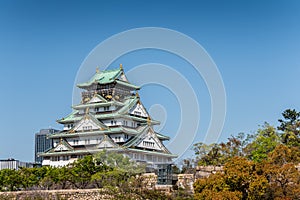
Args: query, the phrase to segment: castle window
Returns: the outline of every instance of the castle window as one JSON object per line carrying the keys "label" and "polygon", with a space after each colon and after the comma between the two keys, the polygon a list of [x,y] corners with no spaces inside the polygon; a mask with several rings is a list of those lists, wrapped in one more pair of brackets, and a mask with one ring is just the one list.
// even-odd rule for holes
{"label": "castle window", "polygon": [[65,161],[69,160],[69,157],[67,156],[62,156],[62,160]]}
{"label": "castle window", "polygon": [[141,112],[137,111],[134,111],[134,114],[137,115],[141,115]]}
{"label": "castle window", "polygon": [[83,130],[91,130],[92,128],[92,126],[83,126]]}
{"label": "castle window", "polygon": [[105,106],[104,109],[104,111],[109,111],[109,106]]}

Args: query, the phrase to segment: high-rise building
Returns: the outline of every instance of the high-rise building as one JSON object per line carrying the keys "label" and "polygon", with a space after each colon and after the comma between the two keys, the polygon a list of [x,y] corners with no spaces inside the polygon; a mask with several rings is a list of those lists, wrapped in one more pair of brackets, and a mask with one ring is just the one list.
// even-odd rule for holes
{"label": "high-rise building", "polygon": [[49,138],[48,140],[47,135],[52,134],[56,132],[58,132],[58,130],[53,129],[49,128],[51,129],[42,129],[37,133],[35,135],[35,162],[38,163],[42,163],[42,157],[39,157],[38,154],[40,153],[44,153],[45,151],[50,149],[53,148],[53,139]]}
{"label": "high-rise building", "polygon": [[164,164],[172,164],[172,158],[178,157],[173,154],[164,146],[163,141],[169,140],[169,137],[156,132],[152,126],[159,124],[159,121],[153,120],[142,103],[138,91],[141,88],[130,83],[125,75],[121,64],[120,68],[112,70],[102,71],[97,70],[93,77],[85,83],[78,84],[77,87],[83,90],[81,103],[77,105],[72,105],[73,110],[71,114],[57,121],[59,123],[64,125],[63,131],[49,135],[49,138],[53,140],[54,147],[39,155],[43,157],[42,165],[59,166],[63,166],[74,161],[78,158],[104,150],[117,152],[128,156],[135,161],[145,163],[149,169],[153,169],[158,166]]}

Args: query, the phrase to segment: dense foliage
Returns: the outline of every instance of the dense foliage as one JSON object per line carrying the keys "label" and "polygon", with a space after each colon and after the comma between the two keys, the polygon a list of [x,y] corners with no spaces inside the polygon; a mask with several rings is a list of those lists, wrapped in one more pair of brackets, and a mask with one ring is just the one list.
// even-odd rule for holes
{"label": "dense foliage", "polygon": [[170,198],[161,192],[153,190],[146,190],[147,180],[140,176],[140,173],[144,172],[145,166],[140,165],[132,161],[127,157],[120,154],[103,151],[97,155],[91,156],[86,156],[65,167],[53,167],[45,166],[38,168],[22,168],[18,170],[4,169],[0,171],[0,191],[33,190],[66,189],[102,188],[105,194],[110,194],[116,199],[142,199],[146,198],[151,199],[165,199]]}
{"label": "dense foliage", "polygon": [[280,124],[277,129],[266,123],[253,134],[246,135],[241,133],[237,137],[231,136],[227,142],[223,143],[208,145],[201,143],[197,143],[194,147],[197,158],[198,165],[220,165],[224,166],[224,172],[220,172],[213,174],[206,178],[199,179],[194,183],[195,195],[195,199],[246,199],[300,199],[300,173],[296,167],[300,162],[300,113],[289,109],[283,112],[283,119],[278,120]]}

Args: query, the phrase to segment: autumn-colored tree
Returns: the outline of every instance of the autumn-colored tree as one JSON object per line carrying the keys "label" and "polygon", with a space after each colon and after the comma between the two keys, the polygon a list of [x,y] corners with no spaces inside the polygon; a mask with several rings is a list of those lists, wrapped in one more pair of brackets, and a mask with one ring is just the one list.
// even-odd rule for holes
{"label": "autumn-colored tree", "polygon": [[197,157],[198,163],[198,165],[204,165],[202,166],[213,165],[221,165],[225,164],[228,160],[236,156],[241,156],[245,155],[244,150],[248,143],[250,136],[251,135],[247,135],[247,136],[243,133],[239,133],[238,136],[232,136],[228,138],[227,142],[222,142],[218,144],[216,143],[208,145],[203,143],[198,143],[194,144],[194,150]]}
{"label": "autumn-colored tree", "polygon": [[215,174],[203,179],[197,179],[194,184],[194,189],[195,193],[194,198],[198,200],[204,200],[225,199],[239,199],[242,197],[242,193],[238,191],[230,191],[230,186],[226,183],[226,179],[225,175],[220,173]]}
{"label": "autumn-colored tree", "polygon": [[294,147],[288,147],[281,144],[276,147],[273,152],[269,153],[267,160],[262,163],[264,176],[268,178],[269,186],[266,196],[271,199],[300,199],[300,172],[295,168],[295,164],[298,164],[300,160],[300,152],[298,148]]}
{"label": "autumn-colored tree", "polygon": [[224,173],[211,174],[208,178],[203,179],[199,179],[195,182],[194,186],[195,192],[195,199],[262,199],[266,193],[268,180],[264,176],[256,171],[255,163],[252,161],[250,161],[243,157],[234,157],[225,164],[224,169]]}

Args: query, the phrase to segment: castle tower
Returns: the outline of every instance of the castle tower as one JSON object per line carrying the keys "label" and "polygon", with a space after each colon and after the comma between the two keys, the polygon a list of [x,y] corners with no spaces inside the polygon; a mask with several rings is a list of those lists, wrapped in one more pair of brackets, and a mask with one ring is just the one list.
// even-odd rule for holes
{"label": "castle tower", "polygon": [[156,132],[153,128],[154,125],[158,125],[160,122],[152,119],[141,101],[138,93],[139,87],[134,85],[129,82],[125,75],[122,65],[118,69],[103,71],[96,70],[96,72],[89,81],[76,85],[85,91],[82,92],[82,100],[80,104],[72,106],[74,112],[56,122],[64,125],[63,131],[47,136],[53,140],[54,147],[44,153],[40,154],[43,158],[42,165],[59,166],[64,166],[86,155],[96,153],[103,150],[119,152],[128,156],[135,161],[146,163],[148,167],[153,168],[159,165],[172,163],[172,159],[177,156],[170,153],[163,143],[164,140],[169,140],[169,137]]}

